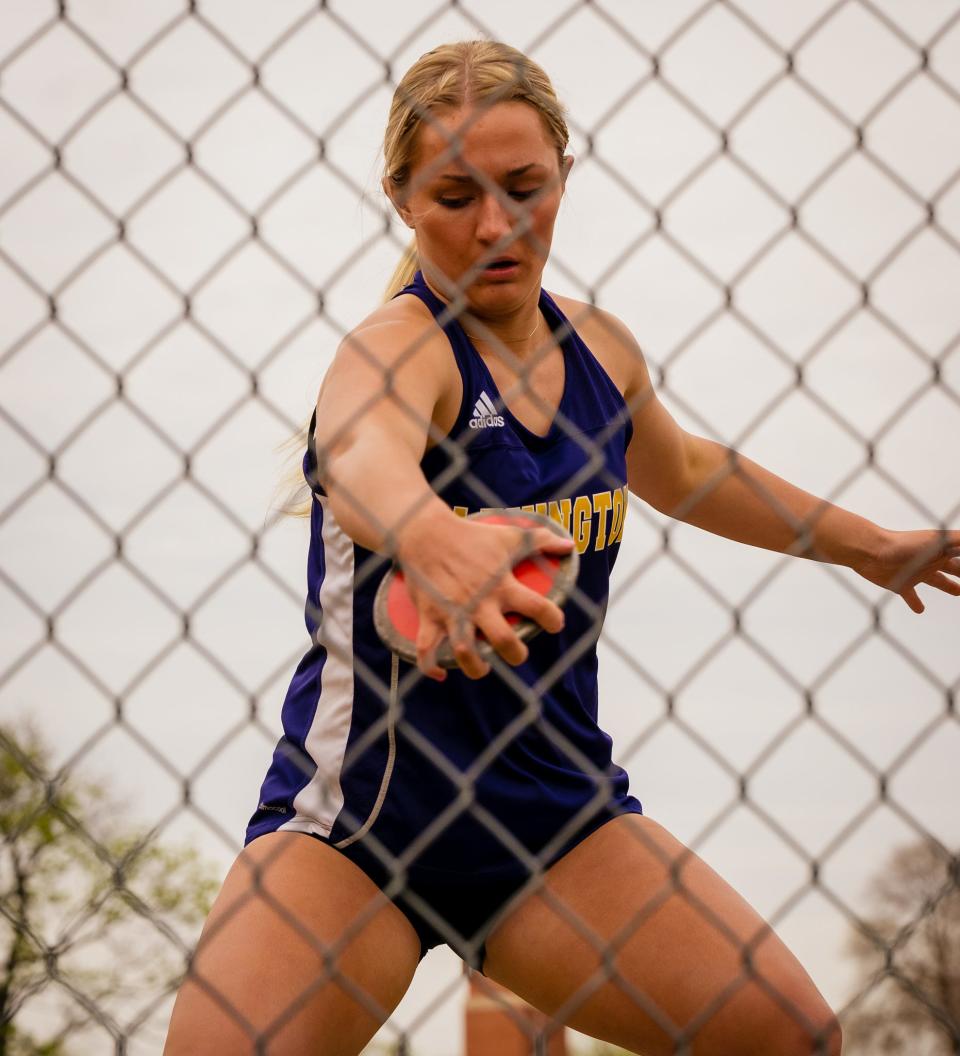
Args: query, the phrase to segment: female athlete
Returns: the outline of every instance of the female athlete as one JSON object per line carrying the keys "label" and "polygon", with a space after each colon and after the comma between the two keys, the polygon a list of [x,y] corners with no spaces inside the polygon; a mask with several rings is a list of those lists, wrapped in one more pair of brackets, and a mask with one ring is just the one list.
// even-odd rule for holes
{"label": "female athlete", "polygon": [[[304,463],[312,494],[307,620],[314,642],[293,677],[283,709],[284,731],[247,832],[247,846],[227,876],[177,999],[166,1054],[358,1054],[402,998],[425,951],[446,942],[470,964],[562,1023],[638,1053],[707,1056],[836,1056],[841,1044],[837,1019],[795,957],[751,907],[699,858],[640,810],[597,722],[597,640],[627,509],[627,490],[662,512],[743,543],[849,566],[922,612],[918,582],[960,595],[960,532],[892,532],[808,494],[720,445],[682,430],[655,396],[639,346],[615,315],[540,287],[557,213],[572,166],[563,111],[544,72],[521,52],[498,42],[474,41],[435,48],[415,63],[397,87],[386,130],[384,191],[416,239],[387,299],[343,340],[318,396]],[[563,610],[515,581],[510,570],[525,539],[522,530],[463,518],[483,507],[537,509],[566,524],[574,543],[538,527],[531,542],[544,553],[580,552],[577,588]],[[407,571],[420,616],[416,666],[397,661],[373,631],[372,598],[391,556]],[[512,611],[533,618],[545,632],[523,643],[503,615]],[[460,669],[439,668],[435,648],[448,636]],[[486,659],[476,649],[480,631],[495,649]]]}

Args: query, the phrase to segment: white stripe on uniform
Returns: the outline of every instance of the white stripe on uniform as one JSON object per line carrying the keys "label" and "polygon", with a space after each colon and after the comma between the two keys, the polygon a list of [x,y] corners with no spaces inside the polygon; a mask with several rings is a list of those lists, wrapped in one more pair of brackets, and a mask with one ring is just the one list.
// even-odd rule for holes
{"label": "white stripe on uniform", "polygon": [[318,768],[313,777],[294,799],[295,817],[279,827],[283,830],[305,832],[328,836],[335,820],[345,804],[340,780],[353,711],[354,678],[352,637],[353,617],[354,543],[336,522],[327,497],[317,495],[322,507],[322,533],[325,573],[319,592],[320,622],[316,638],[327,650],[320,677],[320,699],[305,741],[305,749]]}

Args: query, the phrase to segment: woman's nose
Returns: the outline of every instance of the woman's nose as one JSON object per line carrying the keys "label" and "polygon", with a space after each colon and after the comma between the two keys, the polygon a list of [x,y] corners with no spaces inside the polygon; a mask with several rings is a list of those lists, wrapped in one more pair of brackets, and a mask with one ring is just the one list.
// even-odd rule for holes
{"label": "woman's nose", "polygon": [[477,223],[477,237],[480,241],[492,243],[508,234],[511,230],[514,222],[514,218],[509,210],[504,192],[494,192],[490,191],[482,195]]}

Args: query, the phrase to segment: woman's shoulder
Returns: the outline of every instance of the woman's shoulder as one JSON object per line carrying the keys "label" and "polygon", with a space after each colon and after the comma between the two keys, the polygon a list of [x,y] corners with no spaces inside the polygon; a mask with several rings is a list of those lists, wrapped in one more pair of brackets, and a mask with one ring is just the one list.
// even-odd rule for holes
{"label": "woman's shoulder", "polygon": [[385,386],[388,378],[392,391],[398,391],[407,385],[435,387],[442,396],[456,387],[459,378],[445,333],[437,324],[428,307],[417,296],[401,295],[378,305],[341,337],[329,373],[347,373],[358,386]]}
{"label": "woman's shoulder", "polygon": [[416,295],[404,294],[390,299],[374,308],[342,336],[340,343],[341,350],[352,348],[367,349],[378,359],[394,360],[407,357],[414,346],[426,354],[416,359],[433,358],[446,352],[447,339],[426,304]]}
{"label": "woman's shoulder", "polygon": [[425,324],[435,323],[432,313],[422,299],[414,294],[397,295],[375,307],[351,329],[352,334],[368,328],[388,324],[394,327],[406,325],[418,326],[422,329]]}

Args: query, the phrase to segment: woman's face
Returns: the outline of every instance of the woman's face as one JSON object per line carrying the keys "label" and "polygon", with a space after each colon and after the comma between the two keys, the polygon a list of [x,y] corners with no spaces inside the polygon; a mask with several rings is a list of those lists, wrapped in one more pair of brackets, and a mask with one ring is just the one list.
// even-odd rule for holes
{"label": "woman's face", "polygon": [[[428,283],[449,299],[456,288],[463,289],[473,310],[490,315],[508,314],[538,292],[543,268],[548,255],[565,179],[574,159],[566,157],[562,174],[557,151],[537,110],[524,102],[512,101],[492,105],[435,111],[420,124],[408,183],[400,193],[384,184],[405,223],[416,231],[421,268]],[[498,268],[485,266],[504,257],[514,262],[511,266]]]}

